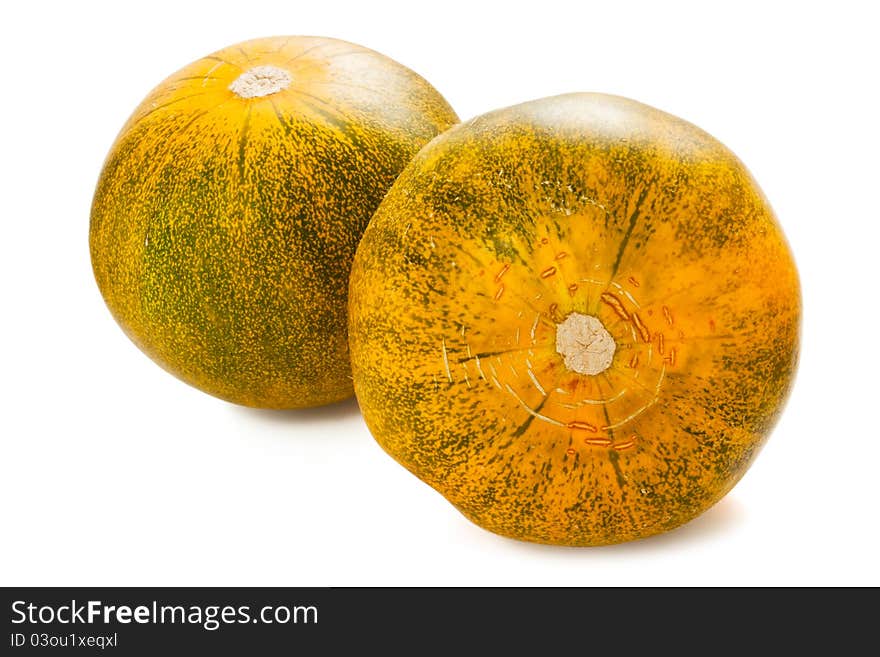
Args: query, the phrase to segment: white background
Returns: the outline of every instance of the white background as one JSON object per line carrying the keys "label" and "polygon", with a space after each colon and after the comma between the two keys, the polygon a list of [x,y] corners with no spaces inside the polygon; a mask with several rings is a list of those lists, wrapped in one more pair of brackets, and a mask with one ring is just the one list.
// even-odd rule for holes
{"label": "white background", "polygon": [[[880,213],[877,16],[869,15],[871,3],[713,3],[537,2],[531,3],[225,2],[9,4],[3,9],[0,140],[2,309],[2,454],[0,458],[0,585],[880,585],[878,522],[880,447],[877,283]],[[132,346],[107,311],[92,278],[87,239],[91,197],[103,160],[121,125],[143,96],[165,76],[200,56],[244,39],[281,33],[340,37],[379,50],[424,75],[466,119],[498,107],[562,92],[591,90],[626,95],[688,119],[718,137],[745,161],[774,205],[800,266],[805,306],[801,365],[792,397],[773,436],[743,480],[723,501],[689,525],[660,537],[609,548],[569,549],[526,544],[494,536],[469,523],[445,500],[386,456],[370,436],[353,401],[323,409],[294,412],[249,411],[209,397],[166,374]]]}

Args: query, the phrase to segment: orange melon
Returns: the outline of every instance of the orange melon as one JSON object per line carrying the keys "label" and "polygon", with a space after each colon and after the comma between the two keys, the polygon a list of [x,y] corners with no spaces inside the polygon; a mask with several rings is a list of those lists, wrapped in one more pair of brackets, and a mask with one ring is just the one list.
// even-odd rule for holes
{"label": "orange melon", "polygon": [[720,500],[746,472],[779,417],[796,371],[801,310],[798,274],[783,232],[765,196],[742,163],[716,139],[683,120],[629,99],[597,94],[572,94],[530,102],[490,113],[454,127],[424,147],[395,183],[368,227],[355,257],[350,286],[350,340],[355,390],[370,430],[383,448],[417,476],[438,490],[468,518],[490,531],[526,541],[581,546],[617,543],[657,534],[687,522]]}

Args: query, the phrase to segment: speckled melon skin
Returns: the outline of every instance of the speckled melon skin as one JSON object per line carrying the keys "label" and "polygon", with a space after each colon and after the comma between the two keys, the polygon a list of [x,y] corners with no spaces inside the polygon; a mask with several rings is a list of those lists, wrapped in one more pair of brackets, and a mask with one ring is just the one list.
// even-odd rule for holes
{"label": "speckled melon skin", "polygon": [[[346,328],[348,274],[358,240],[387,189],[421,146],[458,120],[450,106],[422,77],[379,53],[345,41],[308,37],[277,37],[244,42],[205,57],[176,72],[152,91],[128,120],[110,151],[98,183],[91,212],[90,249],[96,281],[114,317],[137,346],[168,371],[208,393],[238,404],[270,408],[306,407],[332,402],[352,395]],[[229,87],[245,70],[272,65],[290,73],[290,87],[270,95],[242,98]]]}
{"label": "speckled melon skin", "polygon": [[[716,139],[683,120],[631,100],[596,94],[573,94],[534,101],[490,113],[454,127],[427,145],[404,171],[378,209],[357,250],[350,283],[350,341],[355,391],[369,428],[382,448],[483,528],[515,539],[580,547],[610,544],[656,535],[687,522],[721,499],[745,473],[775,424],[791,387],[798,356],[801,307],[797,272],[787,242],[766,199],[742,163]],[[598,318],[617,343],[609,369],[587,376],[568,369],[555,345],[556,326],[574,312]]]}

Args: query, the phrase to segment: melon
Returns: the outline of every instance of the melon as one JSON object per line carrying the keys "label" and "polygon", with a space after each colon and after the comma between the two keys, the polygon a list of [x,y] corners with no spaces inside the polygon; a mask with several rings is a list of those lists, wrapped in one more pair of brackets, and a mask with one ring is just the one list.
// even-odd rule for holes
{"label": "melon", "polygon": [[364,228],[393,181],[424,144],[458,120],[452,108],[428,82],[408,68],[370,49],[335,39],[293,36],[258,39],[231,46],[189,64],[159,84],[133,112],[109,152],[98,182],[91,211],[90,250],[96,282],[113,316],[133,342],[163,368],[195,387],[230,402],[262,408],[295,408],[331,403],[352,395],[347,334],[347,291],[351,261]]}
{"label": "melon", "polygon": [[790,248],[768,201],[743,163],[717,140],[686,121],[633,100],[600,94],[571,94],[533,101],[492,112],[455,126],[428,144],[410,163],[384,199],[358,246],[350,282],[350,344],[355,391],[369,428],[381,447],[479,526],[507,537],[548,544],[596,546],[643,538],[676,528],[720,501],[745,473],[773,429],[792,385],[798,358],[801,310],[799,279]]}

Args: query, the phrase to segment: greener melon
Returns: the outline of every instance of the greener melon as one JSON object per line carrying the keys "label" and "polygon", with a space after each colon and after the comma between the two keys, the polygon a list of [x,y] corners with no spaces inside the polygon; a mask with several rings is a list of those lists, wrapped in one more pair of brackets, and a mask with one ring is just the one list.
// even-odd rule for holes
{"label": "greener melon", "polygon": [[457,121],[455,113],[434,88],[411,70],[372,50],[343,41],[308,37],[278,37],[243,42],[197,60],[165,80],[148,95],[124,126],[108,156],[97,185],[91,213],[90,246],[95,279],[111,313],[135,344],[169,372],[212,395],[243,405],[272,408],[312,407],[352,395],[346,328],[347,287],[351,261],[361,233],[392,182],[422,145]]}
{"label": "greener melon", "polygon": [[615,543],[653,535],[686,523],[722,498],[746,472],[779,417],[796,369],[801,311],[798,275],[787,242],[768,202],[742,163],[717,140],[685,121],[629,99],[595,94],[573,94],[535,101],[487,114],[450,129],[423,149],[394,184],[365,232],[354,262],[350,291],[350,338],[355,391],[370,430],[387,453],[440,492],[471,520],[488,530],[526,541],[582,546]]}

